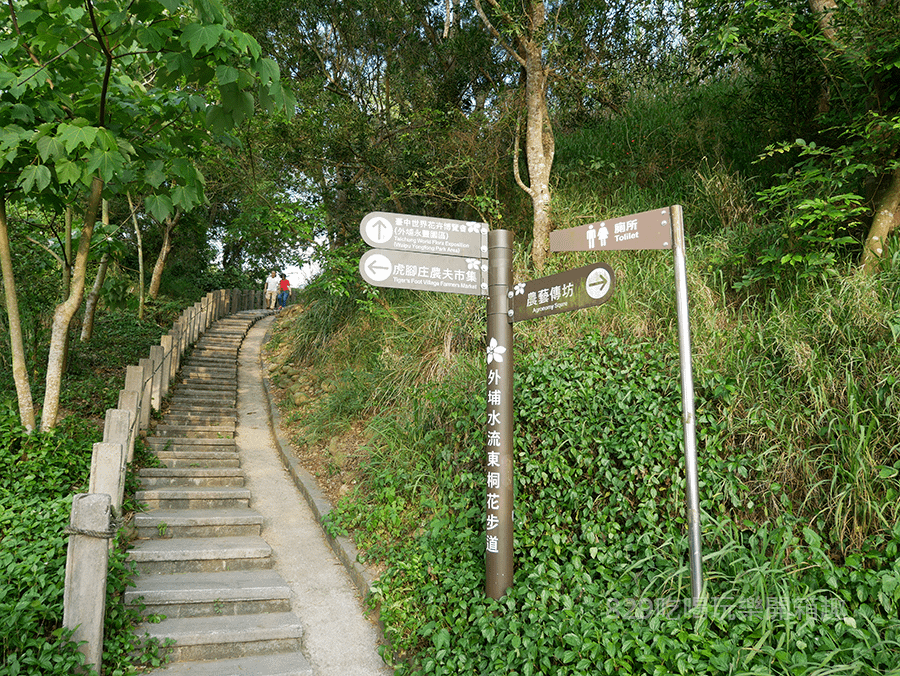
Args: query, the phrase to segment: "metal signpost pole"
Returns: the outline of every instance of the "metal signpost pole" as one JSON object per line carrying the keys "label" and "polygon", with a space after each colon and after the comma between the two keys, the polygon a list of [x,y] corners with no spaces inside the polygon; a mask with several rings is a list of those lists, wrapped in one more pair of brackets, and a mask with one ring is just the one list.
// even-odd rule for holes
{"label": "metal signpost pole", "polygon": [[488,233],[487,377],[486,506],[486,594],[493,599],[500,599],[513,584],[513,372],[513,342],[511,290],[512,284],[512,234],[506,230],[495,230]]}
{"label": "metal signpost pole", "polygon": [[684,447],[686,470],[686,509],[687,513],[692,601],[696,605],[701,596],[703,584],[697,456],[696,439],[696,422],[694,406],[694,392],[692,374],[690,333],[687,288],[683,218],[681,205],[672,205],[671,212],[679,343],[684,434]]}

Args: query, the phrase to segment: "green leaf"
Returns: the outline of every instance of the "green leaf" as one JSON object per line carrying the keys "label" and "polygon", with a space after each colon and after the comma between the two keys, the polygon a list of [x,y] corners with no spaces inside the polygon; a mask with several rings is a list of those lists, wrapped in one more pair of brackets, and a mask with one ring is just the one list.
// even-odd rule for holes
{"label": "green leaf", "polygon": [[185,30],[181,39],[182,44],[190,49],[192,56],[196,56],[202,50],[209,50],[216,45],[224,30],[224,27],[220,25],[210,25],[195,23],[189,25]]}
{"label": "green leaf", "polygon": [[65,153],[64,145],[56,138],[51,136],[43,136],[38,139],[36,144],[41,158],[45,163],[49,158],[57,159],[63,157]]}
{"label": "green leaf", "polygon": [[272,59],[268,58],[260,59],[256,65],[257,71],[261,79],[263,84],[268,84],[271,82],[277,82],[280,78],[280,71],[276,62]]}
{"label": "green leaf", "polygon": [[145,179],[147,183],[157,189],[166,180],[166,176],[163,170],[163,162],[158,160],[148,163],[146,172],[145,173]]}
{"label": "green leaf", "polygon": [[76,184],[82,179],[82,163],[69,160],[61,160],[56,163],[56,169],[57,177],[60,183]]}
{"label": "green leaf", "polygon": [[238,80],[239,74],[239,70],[227,65],[221,65],[216,68],[216,77],[219,85],[223,85],[235,82]]}
{"label": "green leaf", "polygon": [[65,123],[59,124],[59,139],[65,145],[66,151],[70,153],[80,146],[91,147],[96,139],[98,128],[90,126],[81,126]]}
{"label": "green leaf", "polygon": [[207,127],[212,131],[218,133],[222,133],[226,131],[228,127],[228,119],[224,107],[219,105],[212,105],[207,108],[206,123]]}
{"label": "green leaf", "polygon": [[124,159],[118,151],[105,151],[98,149],[93,149],[88,157],[88,163],[86,169],[87,173],[91,174],[96,171],[104,182],[110,182],[118,171],[122,168]]}
{"label": "green leaf", "polygon": [[39,193],[47,188],[50,183],[52,176],[48,167],[44,165],[31,165],[22,170],[19,182],[20,186],[25,193],[30,193],[35,187]]}
{"label": "green leaf", "polygon": [[145,208],[156,220],[161,222],[174,213],[174,205],[171,198],[166,195],[151,195],[145,198]]}

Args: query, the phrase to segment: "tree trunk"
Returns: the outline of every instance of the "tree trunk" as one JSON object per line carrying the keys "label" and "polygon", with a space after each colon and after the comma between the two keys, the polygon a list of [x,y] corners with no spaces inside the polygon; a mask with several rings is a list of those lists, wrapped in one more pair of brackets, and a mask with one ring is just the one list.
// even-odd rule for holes
{"label": "tree trunk", "polygon": [[524,184],[520,176],[518,162],[518,129],[516,141],[513,166],[516,183],[532,198],[533,214],[533,237],[532,260],[536,271],[540,272],[543,268],[549,248],[549,236],[552,226],[550,215],[550,179],[555,150],[555,141],[546,100],[547,84],[551,69],[544,59],[544,51],[547,46],[546,27],[546,6],[542,0],[529,0],[523,3],[525,12],[524,26],[506,12],[497,0],[487,0],[516,36],[518,51],[505,41],[503,34],[493,25],[483,9],[480,0],[474,0],[476,10],[489,32],[524,70],[525,104],[527,117],[525,138],[526,158],[529,176],[529,185]]}
{"label": "tree trunk", "polygon": [[886,239],[897,228],[900,221],[900,166],[891,175],[889,184],[876,201],[876,211],[866,239],[861,262],[863,272],[870,273],[876,272],[882,259]]}
{"label": "tree trunk", "polygon": [[0,191],[0,259],[9,325],[14,380],[16,389],[21,423],[30,434],[35,428],[35,417],[32,397],[26,363],[20,317],[15,286],[8,232],[8,227],[5,206],[5,196]]}
{"label": "tree trunk", "polygon": [[158,256],[153,269],[150,285],[148,291],[149,298],[156,300],[161,283],[161,278],[165,265],[167,256],[171,248],[171,234],[173,230],[177,225],[181,216],[180,210],[174,217],[167,218],[164,224],[163,242]]}
{"label": "tree trunk", "polygon": [[67,299],[56,308],[52,324],[50,348],[48,358],[45,395],[41,419],[41,431],[45,432],[55,428],[59,410],[59,401],[63,372],[64,350],[71,320],[83,300],[84,290],[91,239],[102,197],[103,181],[96,176],[92,183],[86,210],[72,277],[71,291]]}
{"label": "tree trunk", "polygon": [[139,272],[138,286],[139,296],[139,310],[138,317],[142,320],[144,316],[144,307],[145,303],[144,292],[144,281],[145,277],[144,270],[144,262],[141,231],[136,216],[136,211],[129,191],[127,196],[136,237]]}
{"label": "tree trunk", "polygon": [[80,339],[82,343],[88,342],[92,336],[95,314],[102,288],[108,268],[109,260],[109,255],[106,251],[102,256],[92,289],[88,295],[85,304],[85,312]]}
{"label": "tree trunk", "polygon": [[530,191],[533,208],[533,238],[532,259],[536,272],[542,271],[549,249],[549,236],[552,226],[550,216],[550,175],[555,152],[555,141],[547,107],[546,92],[549,68],[543,61],[543,43],[534,39],[543,33],[545,21],[545,8],[543,2],[532,2],[529,6],[530,15],[529,19],[531,37],[523,45],[525,52],[527,125],[526,130],[526,149]]}
{"label": "tree trunk", "polygon": [[[98,303],[100,293],[105,280],[109,262],[109,256],[108,252],[104,252],[99,265],[92,288],[85,302],[85,310],[80,339],[82,343],[88,342],[92,336],[95,314]],[[102,200],[102,221],[105,227],[109,225],[109,206],[107,200]]]}

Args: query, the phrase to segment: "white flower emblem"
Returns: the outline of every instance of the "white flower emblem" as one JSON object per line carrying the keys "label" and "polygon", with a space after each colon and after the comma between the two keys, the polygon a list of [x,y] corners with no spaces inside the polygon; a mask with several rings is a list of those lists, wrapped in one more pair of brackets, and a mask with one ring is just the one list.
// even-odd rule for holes
{"label": "white flower emblem", "polygon": [[468,270],[479,270],[481,267],[481,261],[476,258],[465,258],[468,266]]}
{"label": "white flower emblem", "polygon": [[524,294],[526,284],[524,283],[519,283],[514,286],[515,294],[516,295],[520,295]]}
{"label": "white flower emblem", "polygon": [[490,364],[495,361],[499,363],[503,361],[503,355],[506,351],[506,347],[498,345],[496,338],[492,338],[487,348],[487,363]]}

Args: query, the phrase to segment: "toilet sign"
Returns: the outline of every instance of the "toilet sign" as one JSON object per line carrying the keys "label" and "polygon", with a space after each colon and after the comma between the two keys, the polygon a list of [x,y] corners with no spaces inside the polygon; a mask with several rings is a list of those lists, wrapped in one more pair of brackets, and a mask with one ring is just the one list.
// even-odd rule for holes
{"label": "toilet sign", "polygon": [[582,251],[671,249],[673,241],[670,208],[665,208],[606,220],[572,228],[550,232],[550,250],[555,252],[570,251]]}

